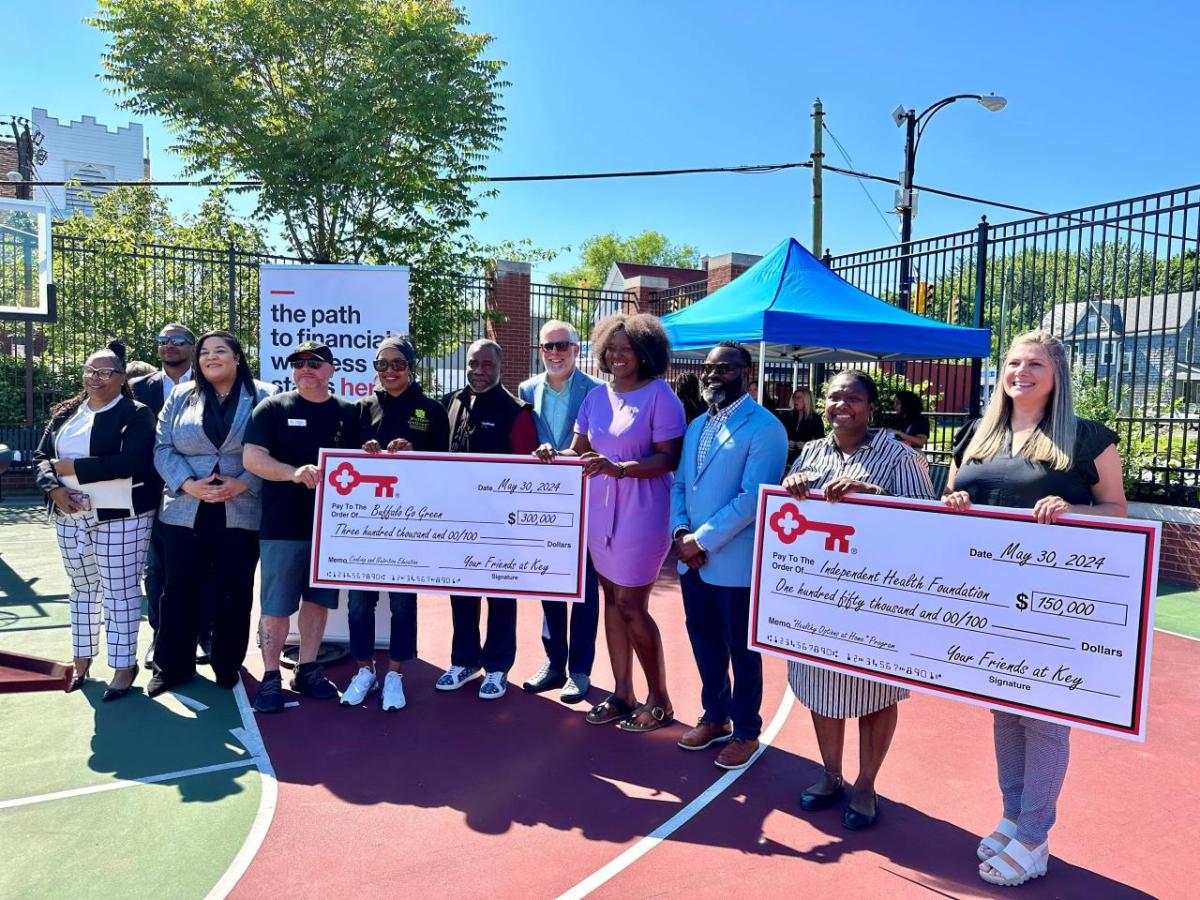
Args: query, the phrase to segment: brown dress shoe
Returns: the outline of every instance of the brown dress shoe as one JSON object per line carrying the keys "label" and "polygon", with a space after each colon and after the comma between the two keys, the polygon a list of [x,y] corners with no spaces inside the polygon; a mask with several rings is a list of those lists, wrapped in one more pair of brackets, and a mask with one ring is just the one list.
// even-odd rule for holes
{"label": "brown dress shoe", "polygon": [[758,739],[750,740],[733,738],[721,751],[715,760],[715,765],[723,769],[732,770],[740,769],[748,765],[751,759],[759,747]]}
{"label": "brown dress shoe", "polygon": [[715,744],[730,740],[732,733],[732,727],[729,723],[719,725],[701,719],[696,726],[684,734],[677,744],[680,748],[691,751],[703,750]]}

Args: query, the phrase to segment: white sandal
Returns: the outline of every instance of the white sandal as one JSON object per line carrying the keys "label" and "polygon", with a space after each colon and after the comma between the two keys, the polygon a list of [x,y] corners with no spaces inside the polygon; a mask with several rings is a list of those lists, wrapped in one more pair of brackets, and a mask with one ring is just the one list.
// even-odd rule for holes
{"label": "white sandal", "polygon": [[[977,858],[984,863],[989,859],[1003,850],[1011,838],[1015,836],[1018,827],[1016,823],[1011,821],[1006,818],[1002,818],[992,834],[990,834],[982,839],[977,849]],[[1004,840],[999,840],[993,835],[1000,834]]]}
{"label": "white sandal", "polygon": [[[1049,858],[1048,841],[1031,850],[1014,838],[1005,847],[1003,851],[980,865],[980,877],[986,882],[1000,886],[1016,886],[1046,874]],[[1008,857],[1012,862],[1007,861],[1004,856]]]}

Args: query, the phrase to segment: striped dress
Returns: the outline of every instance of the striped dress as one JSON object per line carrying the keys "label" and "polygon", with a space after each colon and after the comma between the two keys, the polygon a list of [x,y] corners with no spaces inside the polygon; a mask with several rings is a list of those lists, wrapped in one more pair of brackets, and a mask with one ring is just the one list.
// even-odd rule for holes
{"label": "striped dress", "polygon": [[[847,456],[838,449],[833,436],[804,444],[789,474],[804,472],[809,489],[821,489],[836,477],[845,476],[877,486],[889,495],[921,499],[935,499],[925,456],[895,439],[888,431],[869,431],[867,440],[853,453]],[[838,719],[854,718],[871,714],[907,698],[910,693],[905,689],[796,662],[788,662],[788,682],[799,701],[816,714]]]}

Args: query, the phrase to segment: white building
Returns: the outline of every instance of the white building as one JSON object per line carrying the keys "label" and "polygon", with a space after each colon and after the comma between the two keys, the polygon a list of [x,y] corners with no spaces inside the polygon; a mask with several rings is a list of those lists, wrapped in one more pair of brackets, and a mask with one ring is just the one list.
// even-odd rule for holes
{"label": "white building", "polygon": [[[134,122],[113,131],[86,114],[81,120],[63,124],[44,109],[33,108],[31,118],[34,126],[43,136],[41,147],[48,154],[45,163],[37,167],[37,176],[43,181],[66,181],[77,179],[82,183],[105,181],[136,181],[148,177],[148,162],[145,158],[143,127]],[[86,193],[95,197],[107,191],[101,187],[36,187],[34,193],[34,199],[49,202],[55,215],[68,216],[79,209],[89,216],[94,209]]]}

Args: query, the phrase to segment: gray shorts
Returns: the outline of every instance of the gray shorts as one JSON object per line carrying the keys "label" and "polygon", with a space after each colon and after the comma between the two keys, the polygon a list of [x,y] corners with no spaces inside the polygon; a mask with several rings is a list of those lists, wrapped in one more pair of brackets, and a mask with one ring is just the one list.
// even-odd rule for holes
{"label": "gray shorts", "polygon": [[338,589],[309,586],[309,571],[311,551],[311,541],[295,540],[261,540],[260,546],[261,585],[260,602],[262,614],[277,617],[288,617],[298,610],[302,599],[329,609],[336,609],[338,605]]}

